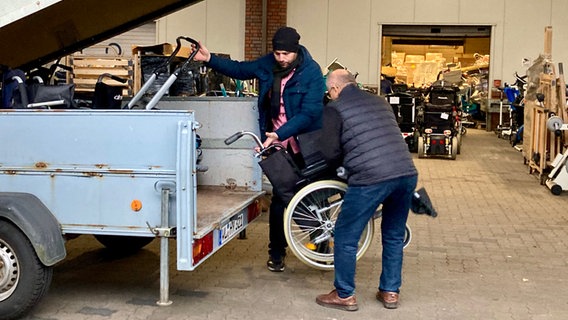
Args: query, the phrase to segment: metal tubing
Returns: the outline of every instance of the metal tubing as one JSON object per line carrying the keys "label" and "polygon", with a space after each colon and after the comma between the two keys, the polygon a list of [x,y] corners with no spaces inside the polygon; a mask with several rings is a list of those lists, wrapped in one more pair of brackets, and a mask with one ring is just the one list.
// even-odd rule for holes
{"label": "metal tubing", "polygon": [[153,73],[151,76],[133,98],[129,101],[128,105],[128,109],[132,109],[137,102],[141,99],[143,95],[147,92],[149,88],[157,78],[157,74]]}
{"label": "metal tubing", "polygon": [[[172,304],[172,300],[169,300],[169,248],[168,244],[169,238],[169,234],[161,235],[160,242],[160,299],[157,303],[157,305],[162,306],[167,306]],[[169,220],[169,198],[170,190],[166,188],[162,189],[161,218],[161,228],[167,229]]]}
{"label": "metal tubing", "polygon": [[177,76],[176,72],[174,72],[167,80],[164,84],[158,91],[146,106],[146,110],[150,110],[154,108],[158,103],[159,101],[165,94],[176,80]]}

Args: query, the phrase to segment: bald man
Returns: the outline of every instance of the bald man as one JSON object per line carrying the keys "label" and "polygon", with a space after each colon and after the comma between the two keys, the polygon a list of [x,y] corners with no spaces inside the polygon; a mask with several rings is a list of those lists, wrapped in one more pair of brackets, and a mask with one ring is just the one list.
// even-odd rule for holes
{"label": "bald man", "polygon": [[413,194],[416,187],[418,174],[391,107],[384,98],[369,93],[359,89],[353,75],[346,70],[338,69],[328,75],[326,83],[331,102],[324,108],[322,134],[326,141],[321,141],[322,153],[332,167],[344,166],[348,175],[348,184],[341,210],[335,225],[334,261],[335,269],[334,289],[330,293],[317,296],[316,302],[322,306],[349,311],[354,311],[358,309],[355,293],[356,254],[360,237],[365,227],[374,214],[378,206],[382,204],[381,232],[382,236],[382,271],[376,297],[387,309],[394,309],[398,307],[401,281],[405,227]]}

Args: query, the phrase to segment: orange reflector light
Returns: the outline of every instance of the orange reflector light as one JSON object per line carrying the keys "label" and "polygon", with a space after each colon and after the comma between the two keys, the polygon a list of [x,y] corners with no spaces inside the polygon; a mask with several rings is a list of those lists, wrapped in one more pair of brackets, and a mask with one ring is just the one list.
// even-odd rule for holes
{"label": "orange reflector light", "polygon": [[449,136],[451,134],[451,130],[444,130],[443,134],[444,132],[444,136],[445,135]]}
{"label": "orange reflector light", "polygon": [[428,133],[429,134],[433,132],[434,131],[430,128],[426,129],[425,128],[425,133]]}
{"label": "orange reflector light", "polygon": [[140,211],[142,208],[142,202],[140,200],[134,199],[136,200],[132,200],[131,205],[131,209],[136,212]]}
{"label": "orange reflector light", "polygon": [[193,245],[193,264],[195,265],[210,253],[213,251],[213,232],[211,232],[202,238],[198,239],[196,239]]}

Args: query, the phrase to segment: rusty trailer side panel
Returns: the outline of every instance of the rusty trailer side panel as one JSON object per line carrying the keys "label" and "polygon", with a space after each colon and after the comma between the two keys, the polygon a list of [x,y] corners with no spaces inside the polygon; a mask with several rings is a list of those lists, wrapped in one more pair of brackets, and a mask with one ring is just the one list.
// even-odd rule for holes
{"label": "rusty trailer side panel", "polygon": [[[64,233],[153,236],[148,227],[160,225],[161,196],[160,186],[169,185],[174,189],[179,182],[183,184],[190,193],[194,188],[194,167],[195,151],[192,127],[194,123],[193,112],[146,112],[126,111],[106,112],[93,110],[67,111],[42,110],[38,111],[9,111],[0,113],[0,132],[12,138],[0,140],[0,148],[5,151],[0,157],[0,192],[24,192],[37,196],[56,217]],[[142,208],[137,211],[130,208],[133,200],[142,202]],[[185,215],[191,216],[195,214],[193,206],[188,206]],[[175,213],[170,216],[170,225],[175,227]],[[177,173],[181,170],[188,173],[185,180]],[[189,154],[181,154],[177,151],[183,147]],[[171,208],[176,208],[173,198]],[[189,145],[181,146],[181,142]]]}
{"label": "rusty trailer side panel", "polygon": [[[250,141],[228,146],[222,143],[223,139],[242,128],[256,124],[254,100],[241,99],[233,101],[212,100],[196,101],[178,101],[179,110],[0,110],[0,134],[11,138],[0,140],[0,188],[0,193],[27,193],[35,196],[48,208],[60,225],[63,233],[155,237],[156,228],[172,228],[178,240],[178,269],[191,270],[196,266],[191,258],[193,241],[212,234],[216,240],[211,254],[226,243],[220,230],[236,216],[240,219],[239,230],[244,229],[253,217],[247,216],[247,208],[263,195],[261,170],[253,157]],[[206,172],[197,172],[196,131],[202,130],[204,135],[202,163],[209,168]],[[164,188],[170,192],[167,202],[167,224],[163,224]],[[192,105],[198,110],[205,124],[198,123]],[[161,107],[171,106],[166,103]]]}

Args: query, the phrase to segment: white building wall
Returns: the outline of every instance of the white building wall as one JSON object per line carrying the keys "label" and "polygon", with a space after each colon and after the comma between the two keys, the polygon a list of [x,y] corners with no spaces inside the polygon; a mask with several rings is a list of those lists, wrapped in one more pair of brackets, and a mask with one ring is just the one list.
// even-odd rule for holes
{"label": "white building wall", "polygon": [[158,43],[167,42],[174,44],[177,37],[182,36],[190,37],[200,42],[213,52],[230,54],[233,59],[240,60],[244,59],[245,25],[245,0],[206,0],[158,20],[157,27],[157,35]]}
{"label": "white building wall", "polygon": [[[553,32],[552,55],[554,62],[568,62],[568,41],[564,40],[568,30],[568,19],[564,18],[568,10],[568,0],[399,0],[395,1],[385,0],[288,0],[288,25],[295,27],[301,35],[301,43],[305,45],[323,68],[335,58],[354,72],[359,72],[358,80],[363,83],[377,84],[379,75],[380,45],[380,24],[493,25],[491,68],[491,78],[512,82],[515,70],[522,74],[527,70],[522,64],[522,58],[535,59],[544,50],[544,27],[551,25]],[[229,53],[234,59],[241,60],[244,56],[245,0],[206,0],[160,20],[158,24],[158,38],[160,42],[174,42],[176,36],[185,35],[202,41],[211,51]]]}

